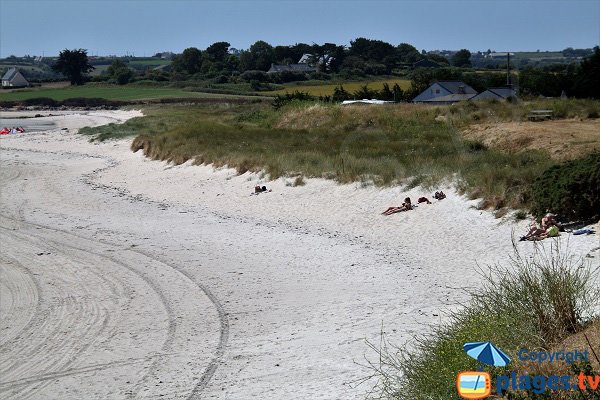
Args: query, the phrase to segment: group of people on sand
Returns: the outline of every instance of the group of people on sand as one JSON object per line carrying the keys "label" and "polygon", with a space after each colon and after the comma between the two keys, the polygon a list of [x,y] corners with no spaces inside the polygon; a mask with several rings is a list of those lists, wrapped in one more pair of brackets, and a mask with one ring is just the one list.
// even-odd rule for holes
{"label": "group of people on sand", "polygon": [[254,192],[250,194],[253,195],[257,195],[263,193],[267,193],[272,191],[272,189],[267,189],[267,187],[266,186],[256,185],[254,189]]}
{"label": "group of people on sand", "polygon": [[4,135],[7,134],[11,134],[24,133],[25,131],[26,130],[22,127],[14,127],[10,128],[4,127],[0,132],[0,134]]}
{"label": "group of people on sand", "polygon": [[555,214],[547,213],[542,219],[539,227],[534,221],[530,226],[528,233],[520,238],[520,241],[536,241],[546,239],[546,238],[559,236],[560,233]]}
{"label": "group of people on sand", "polygon": [[[410,197],[406,197],[404,201],[401,206],[390,207],[381,214],[384,215],[391,215],[395,213],[406,211],[413,210],[416,206],[412,204]],[[438,192],[436,191],[433,197],[438,200],[443,200],[447,196],[441,191]],[[431,201],[426,197],[421,197],[417,200],[418,204],[422,203],[431,204]]]}

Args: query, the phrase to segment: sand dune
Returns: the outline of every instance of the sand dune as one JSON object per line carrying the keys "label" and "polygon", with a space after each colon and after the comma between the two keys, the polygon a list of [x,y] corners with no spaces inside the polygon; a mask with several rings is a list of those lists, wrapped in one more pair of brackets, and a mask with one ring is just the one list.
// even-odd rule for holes
{"label": "sand dune", "polygon": [[[174,166],[146,159],[129,151],[129,140],[93,143],[75,133],[79,127],[123,121],[140,113],[133,111],[105,111],[45,117],[39,120],[54,124],[51,130],[2,137],[0,159],[0,392],[5,399],[204,398],[225,399],[360,399],[370,387],[351,384],[370,372],[357,365],[370,355],[364,340],[377,340],[382,324],[390,340],[400,344],[442,322],[447,311],[467,298],[462,288],[478,285],[477,266],[504,261],[512,251],[511,234],[524,232],[527,222],[513,223],[510,218],[496,219],[447,187],[448,199],[385,218],[380,212],[407,196],[432,195],[419,188],[406,192],[399,188],[382,189],[359,184],[339,185],[326,180],[309,179],[304,187],[292,187],[286,178],[268,183],[255,174],[236,175],[235,170],[189,165]],[[577,256],[588,256],[592,263],[600,261],[599,236],[573,237],[564,234],[557,241]],[[250,194],[258,182],[274,191],[256,196]],[[532,251],[533,243],[518,243],[524,254]]]}

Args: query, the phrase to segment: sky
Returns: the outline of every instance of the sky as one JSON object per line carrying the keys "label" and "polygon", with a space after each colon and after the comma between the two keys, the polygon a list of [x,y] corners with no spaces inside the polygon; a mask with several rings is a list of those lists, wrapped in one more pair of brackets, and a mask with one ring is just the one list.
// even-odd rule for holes
{"label": "sky", "polygon": [[404,1],[356,0],[273,0],[259,1],[237,0],[224,1],[184,0],[0,0],[0,57],[30,55],[56,56],[61,49],[85,48],[89,55],[123,55],[148,56],[165,51],[179,52],[188,47],[205,48],[216,41],[228,41],[234,48],[245,49],[259,39],[274,45],[287,45],[301,42],[310,44],[330,42],[343,45],[358,37],[383,40],[392,44],[410,43],[420,50],[458,49],[508,51],[561,50],[568,47],[589,48],[600,43],[600,0],[489,0],[469,1],[439,0]]}

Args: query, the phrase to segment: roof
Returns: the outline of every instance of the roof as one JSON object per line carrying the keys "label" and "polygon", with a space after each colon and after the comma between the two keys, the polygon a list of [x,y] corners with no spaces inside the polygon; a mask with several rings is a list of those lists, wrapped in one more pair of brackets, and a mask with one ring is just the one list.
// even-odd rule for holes
{"label": "roof", "polygon": [[10,68],[9,68],[2,78],[2,80],[12,80],[16,75],[18,71],[16,68],[12,67]]}
{"label": "roof", "polygon": [[316,71],[316,67],[305,64],[287,64],[289,65],[281,64],[272,64],[268,72],[273,73],[286,71],[303,72],[312,72]]}
{"label": "roof", "polygon": [[502,87],[498,88],[490,88],[487,90],[503,98],[514,97],[516,97],[516,91],[513,89],[505,87]]}
{"label": "roof", "polygon": [[[438,84],[453,94],[468,94],[472,94],[476,95],[477,93],[472,87],[461,81],[439,81]],[[464,91],[465,92],[461,93],[459,89],[460,87],[464,87]]]}
{"label": "roof", "polygon": [[476,96],[476,93],[468,93],[466,94],[453,94],[442,96],[435,97],[427,100],[422,100],[419,102],[426,103],[435,103],[440,102],[444,103],[451,102],[457,102],[471,99],[472,97]]}
{"label": "roof", "polygon": [[[314,55],[309,53],[304,53],[298,62],[300,64],[310,64],[314,63],[315,60],[311,59],[315,56]],[[334,59],[334,57],[333,57],[328,54],[323,54],[325,55],[320,56],[317,63],[321,64],[321,65],[325,63],[325,65],[329,66]]]}

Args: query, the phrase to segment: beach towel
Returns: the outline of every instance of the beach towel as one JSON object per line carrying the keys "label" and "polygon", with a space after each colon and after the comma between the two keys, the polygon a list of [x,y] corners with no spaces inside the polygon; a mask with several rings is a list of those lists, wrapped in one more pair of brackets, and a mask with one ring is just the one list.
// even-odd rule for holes
{"label": "beach towel", "polygon": [[589,228],[584,228],[574,231],[573,232],[574,235],[593,234],[597,233],[593,230],[594,229]]}

